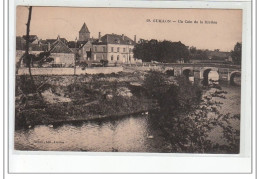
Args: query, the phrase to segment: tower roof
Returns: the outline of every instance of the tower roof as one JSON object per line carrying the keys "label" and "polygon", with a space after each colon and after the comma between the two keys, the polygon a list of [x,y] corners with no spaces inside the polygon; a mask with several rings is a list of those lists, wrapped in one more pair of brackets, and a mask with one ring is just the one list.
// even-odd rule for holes
{"label": "tower roof", "polygon": [[88,28],[85,23],[85,21],[80,31],[78,32],[83,33],[90,33],[89,29]]}

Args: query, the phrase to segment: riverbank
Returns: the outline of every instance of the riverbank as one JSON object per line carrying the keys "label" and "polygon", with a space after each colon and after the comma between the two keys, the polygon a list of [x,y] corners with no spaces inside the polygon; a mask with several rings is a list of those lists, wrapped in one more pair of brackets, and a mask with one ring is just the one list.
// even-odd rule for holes
{"label": "riverbank", "polygon": [[16,129],[32,127],[32,126],[42,124],[51,124],[64,122],[93,120],[126,116],[128,115],[145,112],[155,108],[154,102],[151,100],[145,97],[144,92],[140,83],[143,79],[143,74],[137,72],[133,74],[126,73],[103,75],[105,74],[91,75],[69,76],[34,76],[34,80],[38,89],[39,93],[32,93],[30,80],[28,76],[17,76],[16,83],[16,100],[15,117],[16,115],[15,126]]}
{"label": "riverbank", "polygon": [[[115,124],[121,124],[121,120],[128,118],[126,127],[123,121],[121,126],[124,130],[128,127],[140,133],[135,142],[140,148],[138,149],[133,146],[120,149],[119,143],[110,142],[109,145],[113,148],[108,148],[99,142],[97,149],[91,149],[92,145],[88,143],[88,147],[75,148],[74,144],[64,139],[63,140],[68,142],[68,148],[59,147],[65,150],[72,150],[97,151],[132,151],[153,151],[179,153],[239,153],[240,115],[239,107],[240,101],[240,87],[227,88],[216,85],[212,85],[205,87],[190,82],[184,77],[175,77],[156,71],[128,71],[115,74],[107,74],[71,76],[34,76],[35,86],[37,86],[37,93],[34,92],[29,76],[18,76],[16,80],[16,113],[15,127],[17,134],[17,140],[23,136],[23,131],[32,131],[37,134],[39,129],[49,131],[44,136],[59,132],[54,130],[64,131],[64,136],[75,135],[68,130],[80,130],[83,136],[87,131],[81,131],[80,125],[88,128],[94,126],[96,135],[89,134],[92,140],[100,135],[99,131],[105,130],[101,134],[110,136],[109,140],[113,140],[115,135],[121,134],[116,139],[122,142],[120,136],[129,135],[130,140],[135,140],[136,136],[130,133],[126,134]],[[143,121],[131,121],[136,118]],[[38,150],[45,149],[50,150],[42,146]],[[34,141],[31,141],[29,145],[33,145]],[[134,122],[136,127],[131,126]],[[37,138],[32,135],[32,139]],[[156,142],[152,142],[155,137]],[[21,146],[17,149],[25,148]],[[146,140],[145,144],[141,143]],[[143,148],[142,145],[148,146]],[[138,128],[142,125],[142,129]]]}

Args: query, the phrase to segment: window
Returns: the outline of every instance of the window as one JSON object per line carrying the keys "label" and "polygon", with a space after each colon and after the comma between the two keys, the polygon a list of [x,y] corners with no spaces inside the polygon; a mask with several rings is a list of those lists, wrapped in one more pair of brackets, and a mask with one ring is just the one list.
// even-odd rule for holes
{"label": "window", "polygon": [[113,54],[111,57],[111,61],[113,61]]}
{"label": "window", "polygon": [[119,46],[118,48],[117,46],[117,52],[121,51],[120,50]]}
{"label": "window", "polygon": [[111,46],[111,52],[115,51],[114,50],[113,46],[112,48]]}
{"label": "window", "polygon": [[95,47],[95,52],[97,52],[97,47]]}
{"label": "window", "polygon": [[105,52],[105,47],[103,47],[103,52]]}
{"label": "window", "polygon": [[129,56],[129,61],[131,61],[131,56]]}
{"label": "window", "polygon": [[120,58],[119,55],[117,55],[117,62]]}
{"label": "window", "polygon": [[123,52],[125,52],[125,50],[127,49],[123,48]]}
{"label": "window", "polygon": [[130,48],[129,48],[129,52],[130,54],[132,49]]}

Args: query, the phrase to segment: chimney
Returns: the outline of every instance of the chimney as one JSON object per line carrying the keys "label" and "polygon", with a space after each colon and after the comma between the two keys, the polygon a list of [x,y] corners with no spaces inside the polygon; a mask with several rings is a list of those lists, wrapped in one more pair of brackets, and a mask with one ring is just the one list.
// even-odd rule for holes
{"label": "chimney", "polygon": [[101,40],[101,32],[99,32],[99,34],[98,39]]}
{"label": "chimney", "polygon": [[46,50],[50,51],[50,42],[48,42],[48,49]]}
{"label": "chimney", "polygon": [[57,39],[60,40],[60,36],[58,35]]}
{"label": "chimney", "polygon": [[123,41],[125,37],[123,33],[122,36]]}
{"label": "chimney", "polygon": [[134,35],[134,41],[136,44],[136,35]]}

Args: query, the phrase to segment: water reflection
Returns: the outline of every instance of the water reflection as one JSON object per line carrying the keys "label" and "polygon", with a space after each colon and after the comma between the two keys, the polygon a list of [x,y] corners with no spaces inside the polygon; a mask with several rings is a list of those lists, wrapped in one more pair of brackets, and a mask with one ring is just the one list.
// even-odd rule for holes
{"label": "water reflection", "polygon": [[[89,151],[112,152],[169,152],[168,145],[166,140],[167,136],[165,136],[159,127],[157,122],[161,119],[160,113],[148,113],[150,114],[136,115],[119,119],[109,119],[103,120],[82,122],[82,121],[64,124],[60,123],[53,124],[53,126],[41,125],[35,126],[30,129],[18,130],[15,133],[15,149],[20,150],[36,150],[69,151]],[[232,86],[222,86],[222,90],[227,91],[226,99],[217,99],[223,104],[220,113],[225,114],[225,113],[238,114],[240,113],[240,88]],[[217,135],[220,134],[216,131],[212,133],[212,137],[215,140],[223,140]],[[207,91],[213,93],[215,89]],[[239,129],[239,122],[237,126]]]}
{"label": "water reflection", "polygon": [[53,127],[41,125],[42,126],[36,126],[29,130],[24,130],[16,131],[15,138],[15,148],[19,150],[28,150],[33,148],[35,150],[46,150],[87,151],[105,151],[138,152],[142,152],[149,151],[149,144],[152,141],[147,137],[152,135],[149,129],[148,122],[148,115],[139,115],[137,116],[133,116],[118,120],[92,121],[84,122],[79,122],[68,124],[61,125],[55,124]]}

